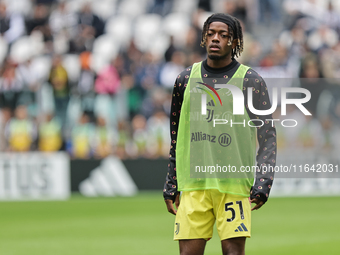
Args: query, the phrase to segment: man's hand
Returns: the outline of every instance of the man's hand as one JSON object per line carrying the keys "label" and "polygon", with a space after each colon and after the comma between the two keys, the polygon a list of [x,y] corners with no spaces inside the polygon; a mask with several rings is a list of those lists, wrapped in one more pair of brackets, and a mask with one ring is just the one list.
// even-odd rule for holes
{"label": "man's hand", "polygon": [[264,202],[257,198],[254,198],[249,201],[252,203],[256,203],[256,204],[251,210],[251,211],[256,210],[257,210],[262,207],[262,206],[264,203]]}
{"label": "man's hand", "polygon": [[173,205],[173,201],[169,199],[166,199],[165,201],[168,211],[169,212],[175,215],[176,215],[177,211],[179,207],[180,202],[179,197],[180,194],[178,194],[175,199],[175,203],[176,207],[177,210],[175,210]]}

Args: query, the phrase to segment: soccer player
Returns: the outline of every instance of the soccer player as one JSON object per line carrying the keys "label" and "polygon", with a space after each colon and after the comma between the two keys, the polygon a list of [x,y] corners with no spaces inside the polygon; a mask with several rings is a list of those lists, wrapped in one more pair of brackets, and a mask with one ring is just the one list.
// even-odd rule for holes
{"label": "soccer player", "polygon": [[[252,113],[248,104],[248,96],[252,96],[253,107],[258,110],[266,110],[271,108],[267,88],[265,82],[254,70],[237,62],[235,58],[241,55],[243,48],[243,36],[240,22],[235,18],[226,14],[217,13],[210,16],[206,21],[203,28],[201,46],[206,48],[208,58],[189,67],[178,76],[174,85],[171,109],[171,143],[169,164],[163,194],[168,211],[176,216],[174,234],[174,240],[179,240],[180,255],[196,255],[203,254],[207,240],[212,237],[213,227],[215,222],[222,246],[223,254],[244,254],[246,237],[250,237],[251,223],[251,211],[259,209],[267,200],[273,180],[273,173],[260,171],[246,173],[238,171],[243,168],[275,166],[276,154],[276,134],[275,127],[272,122],[267,120],[272,119],[271,115],[262,116]],[[245,115],[233,114],[234,104],[242,98],[241,104]],[[219,88],[219,84],[232,84],[234,88]],[[256,132],[258,143],[258,151],[256,157]],[[242,91],[241,95],[236,96],[238,91]],[[257,204],[251,209],[251,203]],[[250,94],[246,91],[251,88]]]}

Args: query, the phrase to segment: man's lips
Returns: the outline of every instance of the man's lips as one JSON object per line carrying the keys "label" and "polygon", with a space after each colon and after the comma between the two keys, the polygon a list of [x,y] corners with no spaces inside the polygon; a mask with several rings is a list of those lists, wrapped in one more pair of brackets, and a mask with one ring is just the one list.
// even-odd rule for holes
{"label": "man's lips", "polygon": [[218,45],[210,45],[209,48],[211,51],[219,51],[220,50],[220,46]]}

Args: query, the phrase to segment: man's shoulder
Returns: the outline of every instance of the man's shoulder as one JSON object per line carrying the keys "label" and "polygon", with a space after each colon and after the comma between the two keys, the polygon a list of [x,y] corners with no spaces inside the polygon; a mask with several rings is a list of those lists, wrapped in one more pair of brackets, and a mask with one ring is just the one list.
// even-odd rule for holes
{"label": "man's shoulder", "polygon": [[186,77],[184,76],[189,76],[191,72],[192,68],[192,64],[191,66],[189,66],[182,70],[182,71],[178,76],[177,78]]}
{"label": "man's shoulder", "polygon": [[261,75],[257,73],[254,69],[250,68],[249,68],[246,73],[245,78],[244,86],[247,87],[255,87],[256,89],[260,89],[262,85],[263,86],[266,87],[265,82]]}
{"label": "man's shoulder", "polygon": [[189,79],[192,68],[192,66],[190,66],[186,68],[177,76],[177,80],[175,80],[179,83],[187,83],[188,79]]}
{"label": "man's shoulder", "polygon": [[252,79],[261,79],[261,80],[263,79],[260,74],[258,74],[255,70],[250,67],[249,68],[246,73],[245,78]]}

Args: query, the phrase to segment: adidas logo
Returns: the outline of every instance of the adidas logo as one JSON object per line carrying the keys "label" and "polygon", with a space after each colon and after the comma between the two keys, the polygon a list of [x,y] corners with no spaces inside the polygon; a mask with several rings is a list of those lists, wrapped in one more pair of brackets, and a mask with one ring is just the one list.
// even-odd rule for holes
{"label": "adidas logo", "polygon": [[248,230],[244,224],[245,223],[241,223],[240,226],[237,227],[237,229],[235,229],[235,232],[239,232],[248,231]]}
{"label": "adidas logo", "polygon": [[85,196],[95,197],[98,196],[131,196],[135,195],[138,191],[137,187],[126,168],[119,158],[111,156],[104,159],[101,163],[101,165],[91,171],[89,178],[86,179],[80,183],[79,188],[80,193]]}

